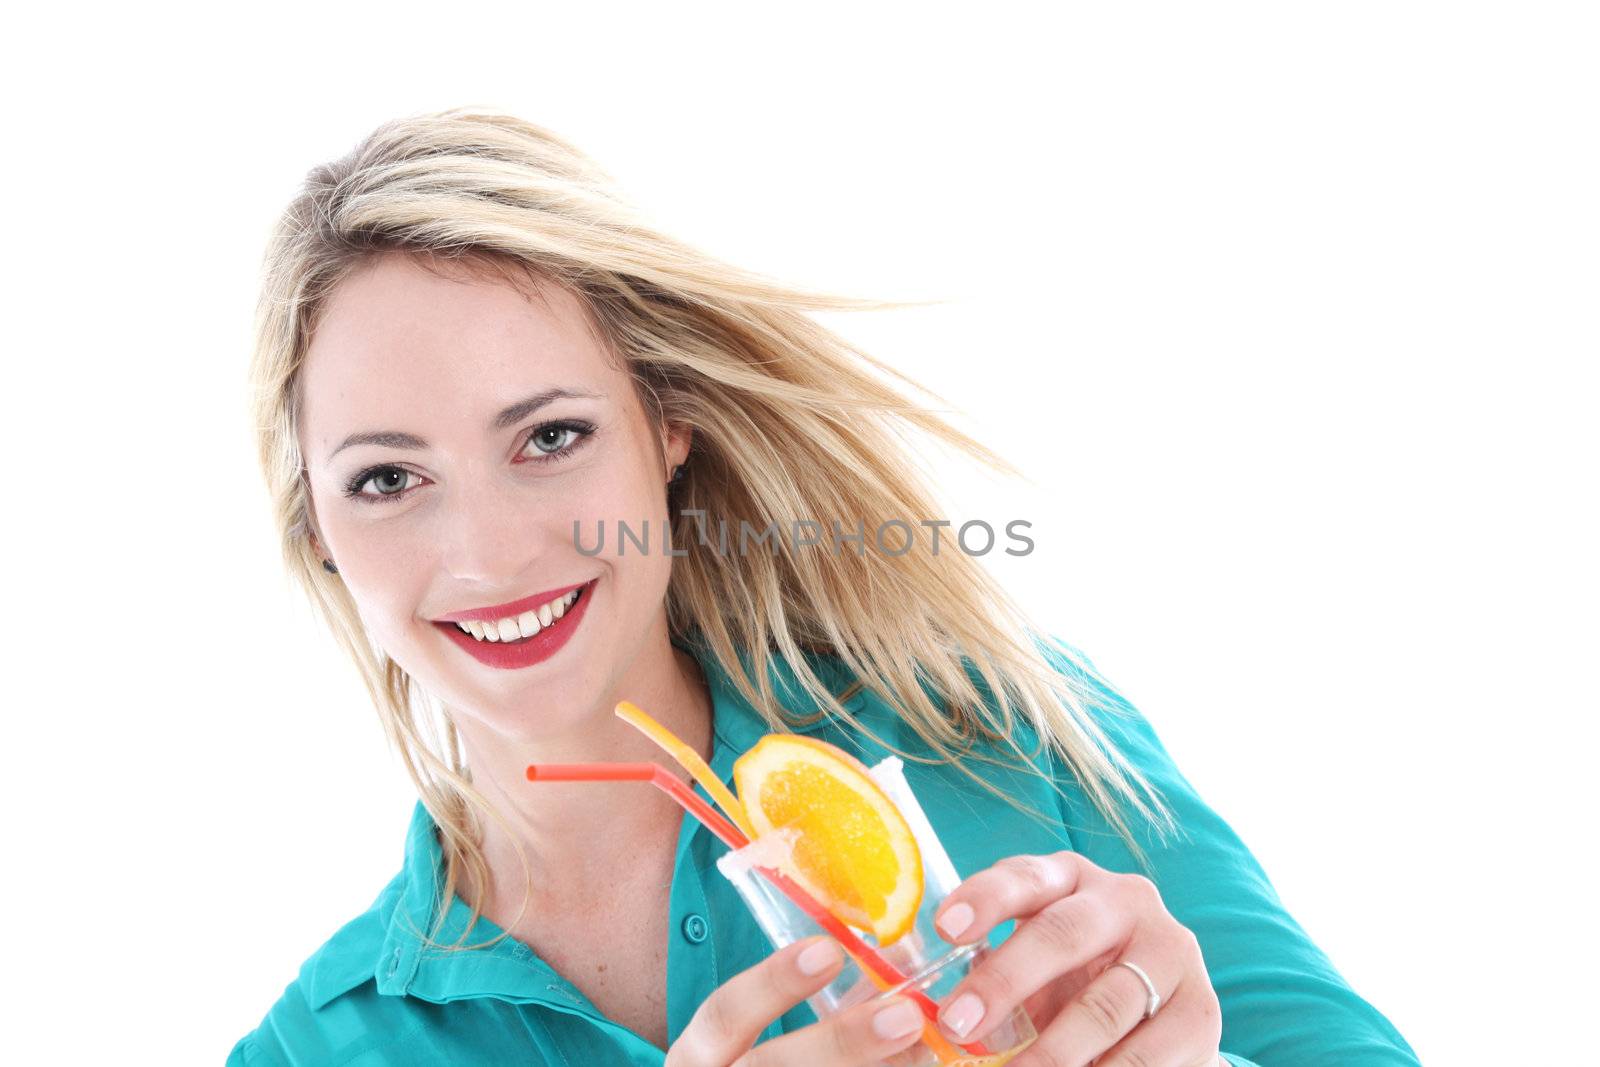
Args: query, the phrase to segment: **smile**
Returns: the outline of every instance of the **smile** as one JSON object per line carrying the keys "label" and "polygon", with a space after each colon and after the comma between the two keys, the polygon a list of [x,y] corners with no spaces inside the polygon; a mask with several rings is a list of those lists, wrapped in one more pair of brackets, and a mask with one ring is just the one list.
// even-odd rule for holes
{"label": "smile", "polygon": [[484,664],[501,669],[516,669],[542,662],[561,648],[575,631],[586,609],[597,578],[562,596],[520,614],[493,620],[431,623],[458,646]]}

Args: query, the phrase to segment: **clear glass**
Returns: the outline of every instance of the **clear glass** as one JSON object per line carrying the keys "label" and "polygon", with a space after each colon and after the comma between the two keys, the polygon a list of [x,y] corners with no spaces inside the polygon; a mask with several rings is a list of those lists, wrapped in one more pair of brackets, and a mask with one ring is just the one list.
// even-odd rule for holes
{"label": "clear glass", "polygon": [[[961,883],[958,874],[904,778],[902,760],[890,755],[868,772],[901,811],[917,841],[923,865],[924,891],[913,929],[879,952],[907,979],[898,986],[882,991],[849,956],[836,979],[807,1000],[819,1019],[872,998],[880,999],[917,989],[938,1004],[988,951],[986,942],[953,947],[937,932],[933,920],[944,898]],[[733,884],[775,949],[826,931],[756,869],[762,867],[781,868],[794,835],[781,830],[718,858],[718,869]],[[1020,1007],[982,1039],[991,1056],[951,1056],[948,1047],[942,1053],[924,1040],[887,1061],[890,1067],[921,1067],[942,1064],[969,1065],[1001,1065],[1035,1037],[1034,1026],[1024,1010]],[[856,930],[864,943],[878,948],[872,935]]]}

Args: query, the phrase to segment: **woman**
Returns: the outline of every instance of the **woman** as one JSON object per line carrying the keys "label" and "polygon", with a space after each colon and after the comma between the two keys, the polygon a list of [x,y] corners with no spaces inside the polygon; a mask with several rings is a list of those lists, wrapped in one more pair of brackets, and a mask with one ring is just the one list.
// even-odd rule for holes
{"label": "woman", "polygon": [[400,873],[368,910],[328,940],[231,1058],[230,1063],[873,1064],[916,1042],[920,1015],[902,999],[817,1020],[804,1001],[843,966],[838,945],[820,937],[774,953],[713,864],[720,848],[665,797],[631,784],[527,784],[528,763],[658,759],[655,746],[612,713],[621,698],[646,708],[728,777],[733,760],[767,731],[808,731],[869,759],[895,751],[966,880],[941,909],[940,928],[956,943],[1014,931],[940,1007],[951,1040],[976,1041],[1021,1002],[1042,1034],[1013,1064],[1415,1064],[1405,1040],[1349,987],[1283,908],[1248,850],[1187,786],[1148,725],[1070,645],[1043,637],[936,519],[931,498],[895,434],[902,419],[1006,471],[1005,462],[892,389],[804,311],[882,306],[797,291],[723,265],[650,229],[583,154],[545,130],[503,114],[455,110],[385,124],[342,160],[315,169],[277,227],[267,259],[252,370],[260,451],[289,565],[356,664],[420,794]]}

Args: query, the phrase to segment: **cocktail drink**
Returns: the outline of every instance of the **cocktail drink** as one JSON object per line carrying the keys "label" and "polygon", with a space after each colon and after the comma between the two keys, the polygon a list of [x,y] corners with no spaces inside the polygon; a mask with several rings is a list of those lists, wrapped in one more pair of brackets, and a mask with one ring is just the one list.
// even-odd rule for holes
{"label": "cocktail drink", "polygon": [[[868,999],[919,992],[935,1003],[941,1001],[988,951],[985,942],[954,947],[939,935],[933,921],[944,898],[960,884],[959,876],[906,781],[901,759],[891,756],[865,771],[903,818],[913,838],[920,868],[920,890],[911,918],[895,923],[905,932],[882,940],[869,930],[858,930],[863,941],[906,978],[887,988],[850,956],[836,979],[807,1000],[820,1019]],[[827,931],[760,870],[764,868],[797,875],[806,864],[795,857],[806,833],[791,826],[761,832],[746,847],[725,853],[717,861],[719,870],[733,884],[776,949]],[[1019,1053],[1036,1035],[1028,1014],[1020,1007],[982,1040],[987,1053],[970,1053],[945,1041],[937,1031],[925,1030],[923,1040],[886,1061],[892,1067],[920,1067],[937,1064],[1000,1065]],[[870,862],[857,878],[843,863],[832,864],[828,872],[844,881],[815,895],[847,898],[871,908],[875,892],[888,884]],[[747,814],[759,824],[759,800],[740,793]],[[871,820],[870,814],[858,810],[841,813],[844,820]],[[812,804],[811,798],[800,798],[799,803]]]}
{"label": "cocktail drink", "polygon": [[937,1065],[999,1067],[1037,1037],[1031,1019],[1020,1006],[982,1038],[955,1045],[937,1029],[937,1005],[986,954],[985,943],[955,947],[939,936],[933,921],[941,903],[961,881],[904,777],[902,761],[892,755],[870,769],[836,746],[795,734],[768,734],[734,763],[735,796],[696,752],[632,703],[623,700],[615,711],[661,746],[722,807],[720,814],[657,763],[543,764],[526,768],[530,781],[646,781],[663,790],[730,848],[717,862],[776,948],[819,933],[833,937],[845,951],[848,963],[834,981],[807,1000],[819,1019],[870,999],[905,995],[925,1016],[920,1042],[887,1060],[890,1067]]}

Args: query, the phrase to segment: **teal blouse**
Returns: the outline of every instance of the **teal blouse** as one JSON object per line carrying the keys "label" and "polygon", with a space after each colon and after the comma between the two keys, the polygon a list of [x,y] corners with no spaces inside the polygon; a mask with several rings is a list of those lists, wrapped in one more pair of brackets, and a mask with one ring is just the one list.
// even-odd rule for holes
{"label": "teal blouse", "polygon": [[[431,818],[419,802],[410,821],[402,868],[367,910],[339,930],[309,958],[256,1029],[239,1040],[226,1061],[232,1067],[316,1067],[511,1063],[571,1067],[661,1067],[665,1052],[597,1010],[584,994],[526,945],[509,936],[489,948],[449,952],[424,948],[418,933],[432,928],[443,859]],[[1358,995],[1284,907],[1263,870],[1235,833],[1189,786],[1147,721],[1091,667],[1087,677],[1044,640],[1040,645],[1057,668],[1086,678],[1103,701],[1092,708],[1096,720],[1166,799],[1185,834],[1161,846],[1146,827],[1138,830],[1167,910],[1196,935],[1223,1012],[1222,1053],[1235,1067],[1420,1067],[1415,1053],[1384,1015]],[[1009,855],[1073,849],[1107,870],[1140,871],[1126,845],[1058,762],[1049,765],[1066,798],[1030,772],[977,765],[984,777],[1037,811],[1060,812],[1059,825],[1024,815],[948,767],[906,761],[905,776],[963,878]],[[669,1035],[676,1040],[700,1003],[722,982],[762,960],[772,948],[714,862],[725,846],[688,815],[680,827],[670,899],[672,937],[666,962]],[[684,642],[705,671],[713,702],[713,772],[730,784],[733,762],[769,729],[703,647]],[[913,754],[929,750],[888,703],[860,689],[844,706],[877,736]],[[838,745],[870,765],[889,753],[877,743],[826,718],[801,731]],[[808,708],[789,664],[775,659],[771,677],[782,707]],[[817,653],[809,664],[838,694],[854,680],[836,658]],[[816,1021],[803,1002],[769,1027],[766,1038]],[[470,909],[454,896],[440,942],[451,942],[465,927]],[[502,932],[482,917],[468,940],[478,943]],[[992,937],[998,943],[1015,925],[1007,922]]]}

